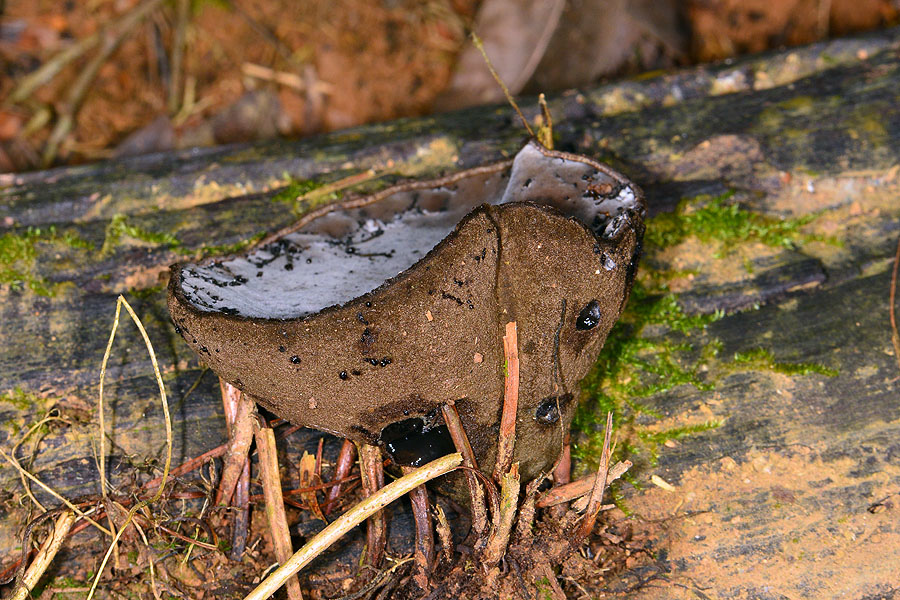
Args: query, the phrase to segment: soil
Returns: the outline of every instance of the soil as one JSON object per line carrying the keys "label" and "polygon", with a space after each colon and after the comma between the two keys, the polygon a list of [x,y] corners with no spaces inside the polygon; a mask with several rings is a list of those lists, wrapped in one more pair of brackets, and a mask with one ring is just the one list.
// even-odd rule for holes
{"label": "soil", "polygon": [[[171,2],[126,34],[120,47],[102,64],[71,129],[54,155],[42,158],[53,127],[68,104],[67,94],[95,51],[89,50],[23,101],[0,107],[0,172],[27,170],[46,164],[78,163],[126,154],[281,137],[296,137],[389,119],[427,114],[450,80],[457,55],[467,42],[465,31],[474,21],[479,0],[431,0],[424,2],[311,1],[300,4],[278,0],[194,1],[186,29],[185,78],[170,91],[170,66],[178,20]],[[773,3],[762,0],[697,0],[680,5],[689,48],[668,47],[658,64],[702,62],[886,26],[900,19],[897,3],[890,0],[795,0]],[[140,0],[100,0],[88,4],[50,0],[11,0],[5,4],[0,50],[5,65],[0,75],[0,97],[6,97],[24,77],[59,53],[140,7]],[[641,63],[623,67],[622,75],[638,73]]]}

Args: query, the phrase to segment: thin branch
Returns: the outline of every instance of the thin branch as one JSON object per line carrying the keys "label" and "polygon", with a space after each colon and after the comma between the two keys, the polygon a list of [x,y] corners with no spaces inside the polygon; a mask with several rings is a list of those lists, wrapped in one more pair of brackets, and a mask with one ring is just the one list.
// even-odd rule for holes
{"label": "thin branch", "polygon": [[472,528],[478,538],[481,542],[486,541],[484,537],[488,528],[488,523],[485,500],[485,492],[478,480],[475,472],[480,472],[471,446],[455,405],[446,403],[442,408],[442,414],[456,449],[464,458],[464,465],[471,468],[474,472],[466,471],[465,475],[470,497],[472,516]]}
{"label": "thin branch", "polygon": [[[537,507],[544,508],[554,506],[579,498],[591,492],[595,485],[597,475],[591,475],[573,482],[552,488],[543,494],[537,501]],[[630,461],[626,460],[618,463],[609,469],[607,480],[607,484],[620,478],[634,464]]]}
{"label": "thin branch", "polygon": [[333,486],[329,489],[326,502],[323,508],[323,512],[327,515],[331,512],[341,492],[341,484],[348,476],[352,468],[355,455],[355,445],[349,440],[345,439],[342,444],[338,457],[334,475],[332,480]]}
{"label": "thin branch", "polygon": [[30,593],[53,560],[75,521],[75,512],[65,511],[56,519],[52,532],[45,541],[37,555],[25,574],[22,583],[11,596],[11,600],[23,600],[30,597]]}
{"label": "thin branch", "polygon": [[602,508],[602,497],[606,488],[609,470],[611,433],[612,429],[612,412],[608,412],[604,438],[603,448],[598,469],[587,508],[576,533],[571,540],[573,546],[576,546],[592,532],[598,514]]}
{"label": "thin branch", "polygon": [[[374,495],[384,487],[384,476],[381,450],[378,446],[362,443],[357,448],[362,479],[362,487],[364,495],[368,498]],[[383,560],[386,541],[386,524],[384,512],[376,511],[367,522],[367,544],[366,561],[370,566],[378,567]]]}
{"label": "thin branch", "polygon": [[892,271],[891,284],[889,300],[889,307],[890,321],[892,333],[892,343],[894,347],[895,357],[898,363],[898,368],[900,368],[900,334],[898,330],[895,313],[895,303],[898,273],[898,266],[900,266],[900,238],[898,238],[898,243],[896,253],[894,259]]}
{"label": "thin branch", "polygon": [[[266,514],[273,541],[276,559],[283,565],[292,555],[292,547],[284,504],[280,479],[274,433],[270,427],[260,427],[256,432],[256,442],[259,461],[259,471],[266,502]],[[290,600],[302,600],[303,596],[298,578],[292,575],[287,581],[287,595]]]}
{"label": "thin branch", "polygon": [[509,469],[512,461],[516,434],[516,421],[518,408],[519,364],[517,348],[517,330],[516,321],[506,323],[503,343],[506,369],[503,409],[502,409],[496,465],[493,474],[494,480],[500,483]]}
{"label": "thin branch", "polygon": [[[254,414],[256,410],[256,405],[252,398],[240,392],[230,384],[222,383],[223,401],[226,406],[226,418],[229,428],[229,441],[223,462],[223,470],[215,501],[216,505],[229,504],[248,457],[249,450],[253,435]],[[228,420],[229,411],[234,415]]]}
{"label": "thin branch", "polygon": [[518,471],[518,462],[511,465],[501,478],[501,497],[499,514],[494,517],[495,527],[484,551],[484,563],[489,567],[495,566],[505,554],[517,509],[520,487],[520,477]]}
{"label": "thin branch", "polygon": [[389,504],[415,488],[458,467],[462,462],[462,457],[458,452],[433,461],[387,485],[374,494],[363,500],[325,528],[260,584],[243,600],[265,600],[284,584],[288,579],[334,543],[354,527],[380,511]]}

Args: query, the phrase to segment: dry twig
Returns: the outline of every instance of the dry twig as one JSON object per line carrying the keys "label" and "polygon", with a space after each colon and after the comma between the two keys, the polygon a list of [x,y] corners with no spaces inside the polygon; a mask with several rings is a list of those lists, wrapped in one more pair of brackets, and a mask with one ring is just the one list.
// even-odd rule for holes
{"label": "dry twig", "polygon": [[470,496],[472,516],[472,528],[478,539],[483,541],[488,527],[488,523],[485,500],[485,492],[478,480],[477,474],[480,473],[472,448],[460,419],[458,412],[453,404],[444,404],[442,408],[442,414],[456,449],[464,458],[464,465],[472,469],[464,471]]}
{"label": "dry twig", "polygon": [[[371,497],[384,487],[384,476],[381,449],[377,446],[363,443],[358,445],[358,452],[363,492],[366,498]],[[377,568],[383,560],[386,541],[386,525],[385,516],[382,511],[377,511],[367,520],[367,545],[366,560],[369,565]]]}
{"label": "dry twig", "polygon": [[380,511],[389,504],[415,488],[458,467],[462,462],[462,456],[457,452],[431,462],[385,486],[372,495],[366,498],[326,527],[258,586],[243,600],[264,600],[270,596],[287,581],[289,577],[301,569],[354,527]]}
{"label": "dry twig", "polygon": [[20,585],[14,592],[9,600],[23,600],[30,597],[30,593],[53,560],[72,526],[75,520],[75,513],[65,510],[55,521],[52,533],[47,538],[30,566],[27,570]]}
{"label": "dry twig", "polygon": [[895,304],[898,273],[898,267],[900,267],[900,238],[898,238],[898,244],[893,263],[890,292],[889,297],[889,311],[892,334],[891,339],[894,347],[895,357],[898,363],[898,367],[900,367],[900,334],[898,330],[895,313]]}
{"label": "dry twig", "polygon": [[506,324],[503,342],[506,369],[503,409],[502,408],[496,466],[493,473],[494,480],[500,483],[510,468],[513,455],[516,434],[515,429],[518,407],[519,369],[519,364],[517,348],[517,327],[515,321]]}
{"label": "dry twig", "polygon": [[602,508],[602,497],[606,488],[609,471],[610,449],[612,426],[612,412],[608,412],[602,452],[598,469],[587,507],[577,531],[572,540],[573,545],[577,545],[592,532],[598,514]]}
{"label": "dry twig", "polygon": [[[276,558],[283,565],[290,557],[292,553],[292,547],[282,493],[274,433],[270,427],[259,427],[256,433],[256,442],[259,459],[259,471],[265,498],[266,513],[269,526],[272,535]],[[287,579],[286,584],[287,597],[291,600],[302,600],[303,596],[298,578],[293,576]]]}

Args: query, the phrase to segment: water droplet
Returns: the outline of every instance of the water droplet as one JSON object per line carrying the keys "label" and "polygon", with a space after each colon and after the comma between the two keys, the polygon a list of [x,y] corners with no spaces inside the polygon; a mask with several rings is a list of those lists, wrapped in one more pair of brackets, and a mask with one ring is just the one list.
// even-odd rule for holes
{"label": "water droplet", "polygon": [[601,257],[602,263],[605,270],[610,271],[614,270],[618,264],[614,261],[608,254],[604,253]]}
{"label": "water droplet", "polygon": [[301,363],[301,359],[298,355],[294,355],[290,357],[290,362],[294,364],[299,364]]}
{"label": "water droplet", "polygon": [[348,373],[345,371],[341,371],[339,374],[339,378],[342,380],[347,380],[348,378]]}
{"label": "water droplet", "polygon": [[601,316],[601,311],[599,303],[596,299],[590,301],[580,312],[576,321],[576,330],[588,330],[593,328],[599,323]]}
{"label": "water droplet", "polygon": [[391,358],[387,357],[383,357],[379,362],[380,366],[384,367],[388,365],[392,362]]}
{"label": "water droplet", "polygon": [[370,357],[371,358],[365,358],[364,360],[370,364],[374,366],[376,366],[378,363],[378,359]]}

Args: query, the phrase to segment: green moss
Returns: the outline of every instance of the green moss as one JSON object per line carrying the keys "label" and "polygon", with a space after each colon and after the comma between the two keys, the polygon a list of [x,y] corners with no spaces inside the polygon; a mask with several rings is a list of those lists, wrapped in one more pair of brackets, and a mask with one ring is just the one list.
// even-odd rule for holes
{"label": "green moss", "polygon": [[203,256],[222,255],[234,254],[261,240],[267,234],[264,232],[260,232],[247,239],[231,244],[215,245],[205,245],[201,247],[199,251]]}
{"label": "green moss", "polygon": [[313,202],[309,202],[309,196],[327,184],[328,182],[305,179],[292,179],[288,185],[281,189],[272,196],[273,201],[289,205],[295,215],[299,216],[305,213],[311,208],[323,203],[337,200],[341,196],[336,192],[326,193],[316,197]]}
{"label": "green moss", "polygon": [[[722,344],[705,333],[706,326],[724,316],[719,312],[709,315],[688,315],[682,308],[675,294],[669,291],[667,283],[676,273],[670,271],[649,269],[647,260],[642,268],[641,277],[634,287],[628,306],[611,332],[593,370],[583,381],[584,399],[576,413],[574,427],[580,433],[572,452],[591,469],[600,455],[607,412],[612,412],[617,438],[614,460],[628,458],[639,464],[656,464],[662,445],[667,441],[704,432],[720,426],[716,420],[654,432],[648,425],[663,417],[649,406],[648,398],[689,384],[699,390],[713,390],[719,373],[740,368],[766,369],[792,375],[815,373],[832,375],[836,372],[819,365],[808,363],[789,364],[776,362],[766,351],[754,351],[737,355],[723,365],[718,356]],[[798,231],[816,216],[780,220],[753,213],[727,201],[733,194],[727,193],[717,197],[703,196],[683,201],[674,213],[660,215],[648,221],[644,247],[650,256],[691,236],[706,242],[719,242],[722,253],[739,243],[759,242],[772,246],[792,246],[818,238]]]}
{"label": "green moss", "polygon": [[105,238],[100,254],[110,254],[115,247],[121,243],[123,236],[159,246],[164,246],[178,254],[185,255],[195,255],[199,257],[223,254],[232,254],[240,251],[261,239],[266,233],[261,232],[232,244],[212,245],[204,245],[199,248],[188,248],[175,234],[154,232],[129,223],[126,216],[122,214],[117,214],[111,219],[105,230]]}
{"label": "green moss", "polygon": [[38,244],[57,244],[76,249],[92,248],[92,245],[72,232],[59,233],[54,226],[45,229],[30,227],[22,232],[14,233],[6,233],[0,237],[0,285],[8,285],[15,289],[27,288],[37,294],[44,296],[53,296],[56,286],[33,272],[38,254]]}
{"label": "green moss", "polygon": [[662,214],[653,219],[652,226],[648,226],[645,240],[648,246],[662,248],[677,244],[690,237],[695,237],[704,242],[718,242],[720,246],[714,256],[719,257],[726,255],[735,244],[757,242],[776,247],[793,247],[812,240],[822,241],[823,237],[802,233],[800,229],[814,219],[816,215],[787,219],[777,219],[746,210],[736,203],[726,202],[734,195],[731,191],[716,197],[700,196],[682,201],[673,213]]}
{"label": "green moss", "polygon": [[35,406],[35,404],[41,401],[40,398],[32,394],[26,392],[18,386],[13,390],[0,395],[0,404],[10,404],[21,410],[27,410]]}
{"label": "green moss", "polygon": [[791,363],[777,362],[771,352],[765,349],[759,348],[748,351],[736,353],[729,367],[733,369],[760,370],[772,371],[787,375],[801,375],[818,374],[833,377],[839,375],[838,371],[820,364],[809,362]]}
{"label": "green moss", "polygon": [[100,252],[105,255],[110,253],[121,242],[121,238],[125,236],[156,245],[164,245],[174,250],[183,247],[180,241],[174,234],[153,232],[135,225],[129,224],[125,215],[119,214],[113,216],[106,228],[104,242]]}
{"label": "green moss", "polygon": [[[611,412],[618,431],[622,432],[616,449],[617,459],[640,454],[653,463],[657,460],[659,440],[643,431],[637,420],[642,415],[655,420],[663,417],[640,400],[686,384],[702,389],[711,389],[713,385],[701,376],[718,354],[719,344],[716,340],[703,342],[694,339],[707,325],[721,317],[720,313],[709,315],[687,315],[678,303],[676,297],[664,287],[651,290],[638,281],[635,285],[628,306],[609,336],[594,368],[582,384],[588,400],[580,404],[575,419],[575,427],[586,434],[574,449],[575,455],[589,464],[595,463],[601,449],[606,412]],[[696,431],[670,431],[671,436],[682,436]],[[671,335],[660,335],[660,330]]]}

